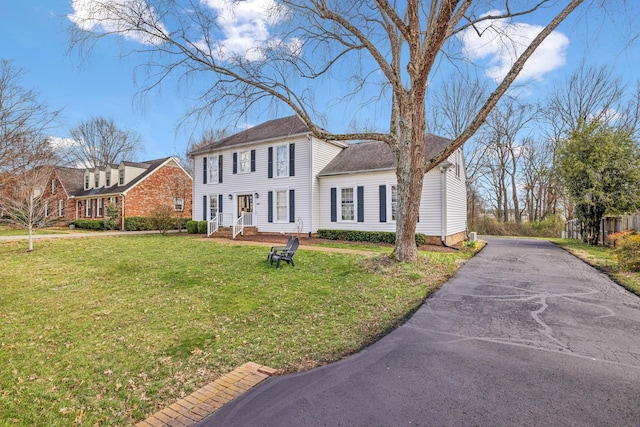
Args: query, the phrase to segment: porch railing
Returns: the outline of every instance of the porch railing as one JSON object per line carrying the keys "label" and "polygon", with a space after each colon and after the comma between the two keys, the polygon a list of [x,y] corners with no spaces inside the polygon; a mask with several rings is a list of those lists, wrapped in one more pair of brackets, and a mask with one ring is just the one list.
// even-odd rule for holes
{"label": "porch railing", "polygon": [[233,227],[232,238],[234,239],[239,234],[244,235],[244,226],[252,226],[256,225],[255,213],[251,213],[241,212],[239,217],[233,222]]}
{"label": "porch railing", "polygon": [[219,216],[216,216],[213,220],[209,220],[208,223],[207,237],[218,231],[219,227],[219,219],[218,221]]}

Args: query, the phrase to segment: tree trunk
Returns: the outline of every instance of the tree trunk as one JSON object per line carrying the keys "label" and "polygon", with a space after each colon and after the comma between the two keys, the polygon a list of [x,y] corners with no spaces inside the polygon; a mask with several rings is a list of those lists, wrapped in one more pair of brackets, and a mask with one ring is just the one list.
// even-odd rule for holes
{"label": "tree trunk", "polygon": [[31,224],[29,224],[28,229],[28,250],[29,252],[33,251],[33,232]]}
{"label": "tree trunk", "polygon": [[421,89],[415,89],[410,93],[398,98],[399,116],[398,141],[392,148],[396,157],[397,165],[396,173],[397,181],[396,241],[392,256],[399,262],[415,262],[417,258],[417,249],[415,239],[416,228],[421,200],[425,167],[424,148],[424,142],[426,126],[424,93],[420,94]]}

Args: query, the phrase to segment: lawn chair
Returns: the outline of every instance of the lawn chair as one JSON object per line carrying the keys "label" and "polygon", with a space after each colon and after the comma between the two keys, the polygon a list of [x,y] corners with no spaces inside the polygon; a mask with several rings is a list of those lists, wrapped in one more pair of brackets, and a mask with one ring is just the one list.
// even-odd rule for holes
{"label": "lawn chair", "polygon": [[275,260],[276,264],[276,268],[279,268],[281,260],[286,262],[294,267],[293,257],[297,250],[299,245],[299,239],[296,237],[293,241],[290,249],[277,253],[273,254],[270,261],[271,265]]}
{"label": "lawn chair", "polygon": [[292,244],[294,239],[292,235],[290,235],[286,244],[286,246],[272,246],[270,249],[268,256],[267,261],[271,263],[272,257],[276,254],[291,249]]}

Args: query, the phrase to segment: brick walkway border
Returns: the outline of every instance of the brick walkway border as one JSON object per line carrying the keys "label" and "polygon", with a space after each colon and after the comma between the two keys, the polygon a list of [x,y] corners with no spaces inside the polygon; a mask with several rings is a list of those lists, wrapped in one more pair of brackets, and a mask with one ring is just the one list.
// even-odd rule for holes
{"label": "brick walkway border", "polygon": [[274,369],[251,362],[249,362],[203,387],[185,398],[181,399],[159,412],[136,424],[136,427],[162,427],[166,426],[177,427],[183,427],[192,426],[220,408],[225,404],[244,393],[254,386],[276,373]]}

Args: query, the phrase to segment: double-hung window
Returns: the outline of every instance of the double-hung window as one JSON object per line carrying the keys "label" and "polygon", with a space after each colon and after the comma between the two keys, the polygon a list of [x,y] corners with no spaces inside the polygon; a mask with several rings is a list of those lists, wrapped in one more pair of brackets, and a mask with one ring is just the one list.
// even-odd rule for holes
{"label": "double-hung window", "polygon": [[218,196],[216,195],[213,195],[209,196],[209,219],[212,220],[216,219],[218,212]]}
{"label": "double-hung window", "polygon": [[276,222],[285,222],[289,220],[288,216],[289,208],[288,210],[287,190],[280,190],[276,192]]}
{"label": "double-hung window", "polygon": [[54,177],[51,182],[51,194],[55,194],[56,190],[56,180]]}
{"label": "double-hung window", "polygon": [[286,144],[284,145],[280,145],[276,147],[276,177],[284,177],[289,176],[288,166],[289,162],[288,151],[289,153],[289,148]]}
{"label": "double-hung window", "polygon": [[120,169],[119,172],[119,185],[124,185],[125,181],[125,171],[124,169]]}
{"label": "double-hung window", "polygon": [[95,183],[94,188],[98,188],[99,186],[99,173],[97,173],[95,174],[94,185]]}
{"label": "double-hung window", "polygon": [[85,175],[85,190],[89,189],[89,185],[90,179],[89,175]]}
{"label": "double-hung window", "polygon": [[105,185],[106,187],[110,187],[111,183],[111,171],[107,171],[105,175]]}
{"label": "double-hung window", "polygon": [[397,190],[397,185],[392,185],[391,188],[391,209],[392,221],[396,221],[397,207],[397,195],[398,197]]}
{"label": "double-hung window", "polygon": [[58,203],[58,216],[60,217],[64,217],[65,211],[65,201],[61,199]]}
{"label": "double-hung window", "polygon": [[246,173],[251,172],[251,154],[250,150],[246,150],[248,151],[241,151],[239,154],[239,172],[242,173]]}
{"label": "double-hung window", "polygon": [[175,199],[174,197],[174,211],[183,211],[184,207],[184,200],[185,199],[176,197]]}
{"label": "double-hung window", "polygon": [[209,168],[208,169],[209,174],[208,178],[208,182],[211,183],[219,183],[219,156],[215,155],[216,156],[209,156],[208,161]]}
{"label": "double-hung window", "polygon": [[346,221],[352,221],[355,219],[354,212],[355,214],[354,206],[355,208],[354,197],[354,188],[341,188],[341,220]]}

